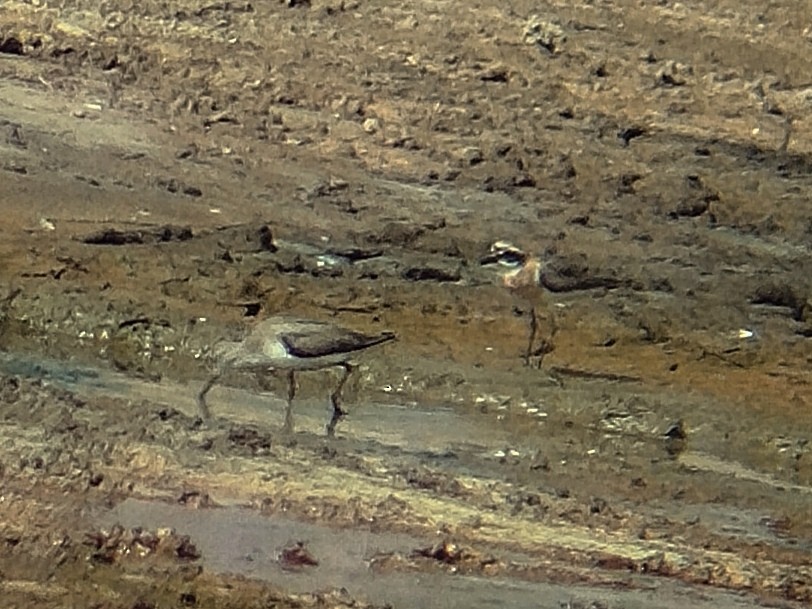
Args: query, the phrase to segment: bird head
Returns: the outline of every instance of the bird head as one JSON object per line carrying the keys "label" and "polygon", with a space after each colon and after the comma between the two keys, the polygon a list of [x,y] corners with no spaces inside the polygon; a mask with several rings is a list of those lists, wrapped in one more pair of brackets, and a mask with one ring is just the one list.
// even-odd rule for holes
{"label": "bird head", "polygon": [[496,241],[490,247],[489,253],[480,259],[480,264],[484,266],[492,264],[497,264],[512,268],[517,268],[523,266],[529,258],[528,254],[508,241]]}
{"label": "bird head", "polygon": [[527,286],[535,286],[539,285],[542,263],[538,258],[527,253],[511,243],[504,241],[497,241],[491,245],[489,254],[480,259],[481,266],[496,264],[508,268],[501,274],[503,285],[509,289],[517,289]]}

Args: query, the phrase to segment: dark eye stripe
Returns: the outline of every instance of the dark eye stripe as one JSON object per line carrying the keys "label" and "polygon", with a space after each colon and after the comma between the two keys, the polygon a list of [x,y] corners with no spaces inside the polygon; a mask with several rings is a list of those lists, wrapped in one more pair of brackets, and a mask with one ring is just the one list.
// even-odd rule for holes
{"label": "dark eye stripe", "polygon": [[504,264],[515,265],[520,265],[524,263],[526,259],[526,257],[523,253],[510,250],[509,251],[505,251],[499,254],[499,261]]}

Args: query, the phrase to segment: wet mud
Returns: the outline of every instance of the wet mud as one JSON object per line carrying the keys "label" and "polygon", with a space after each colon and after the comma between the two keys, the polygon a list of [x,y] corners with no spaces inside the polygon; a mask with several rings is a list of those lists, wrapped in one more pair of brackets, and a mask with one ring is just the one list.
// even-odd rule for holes
{"label": "wet mud", "polygon": [[[386,3],[330,2],[72,2],[8,1],[0,15],[0,396],[0,586],[7,606],[234,607],[494,606],[667,607],[803,606],[810,598],[812,290],[809,269],[808,29],[794,4],[680,3]],[[366,332],[394,331],[399,340],[364,355],[344,394],[349,414],[329,440],[324,434],[335,371],[302,372],[292,434],[283,433],[285,379],[230,373],[208,395],[213,418],[202,421],[194,399],[210,370],[213,344],[241,338],[257,319],[274,313],[326,319]],[[495,241],[508,241],[542,260],[538,300],[528,301],[503,289],[498,266],[480,263]],[[541,366],[523,365],[531,305],[538,314]]]}

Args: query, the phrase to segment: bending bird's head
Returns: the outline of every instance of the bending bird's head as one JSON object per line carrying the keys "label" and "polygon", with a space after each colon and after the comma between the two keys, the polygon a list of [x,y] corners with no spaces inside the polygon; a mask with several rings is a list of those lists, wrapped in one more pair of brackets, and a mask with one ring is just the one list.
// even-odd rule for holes
{"label": "bending bird's head", "polygon": [[498,264],[508,267],[516,268],[525,264],[529,257],[527,253],[509,242],[503,241],[497,241],[491,245],[489,253],[480,259],[480,265]]}

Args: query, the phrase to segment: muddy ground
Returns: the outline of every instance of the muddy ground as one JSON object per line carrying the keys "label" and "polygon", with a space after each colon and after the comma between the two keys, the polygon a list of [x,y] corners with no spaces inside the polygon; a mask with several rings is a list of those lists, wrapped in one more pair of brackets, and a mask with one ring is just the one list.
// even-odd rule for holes
{"label": "muddy ground", "polygon": [[[0,573],[4,606],[219,607],[382,606],[683,607],[798,606],[812,599],[812,458],[810,454],[812,337],[810,104],[810,17],[791,2],[416,2],[6,1],[0,14],[0,277],[2,350],[0,388]],[[283,385],[233,374],[209,396],[215,419],[201,422],[192,398],[207,374],[212,343],[241,336],[255,318],[276,312],[333,320],[364,331],[393,330],[400,340],[368,354],[347,392],[350,414],[330,441],[324,437],[331,372],[303,375],[294,436],[280,434]],[[528,305],[500,287],[497,270],[479,263],[495,240],[508,240],[542,257],[541,369],[522,365]]]}

